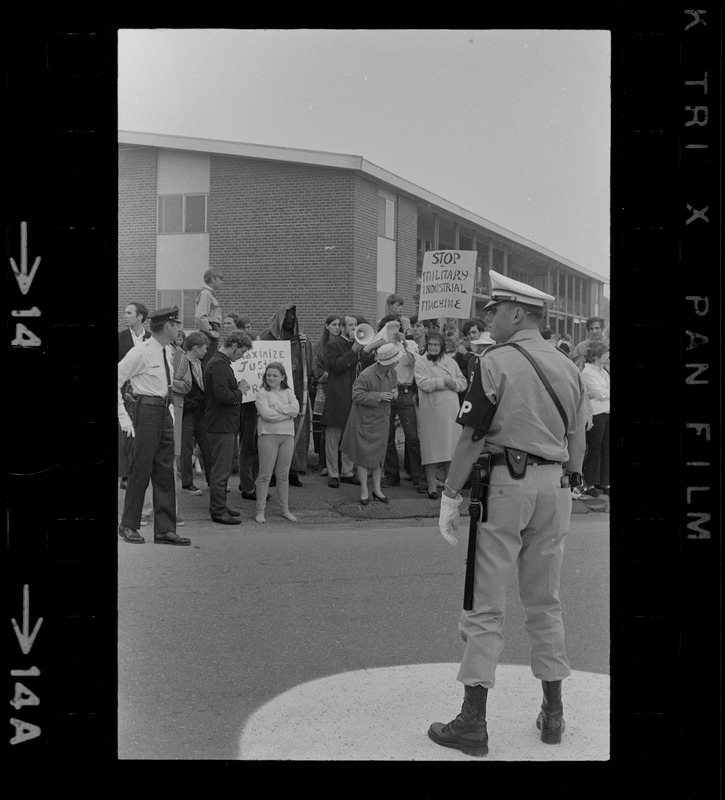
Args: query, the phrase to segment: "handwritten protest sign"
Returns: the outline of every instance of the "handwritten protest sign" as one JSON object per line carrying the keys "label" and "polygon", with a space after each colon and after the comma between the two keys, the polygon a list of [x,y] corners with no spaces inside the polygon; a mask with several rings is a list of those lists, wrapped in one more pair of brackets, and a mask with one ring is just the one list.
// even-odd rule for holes
{"label": "handwritten protest sign", "polygon": [[250,390],[244,393],[243,402],[254,402],[258,393],[262,387],[262,379],[267,365],[271,362],[281,362],[285,369],[289,388],[294,390],[292,374],[292,368],[291,345],[290,341],[254,341],[252,349],[248,351],[239,359],[231,364],[237,381],[244,379],[250,386]]}
{"label": "handwritten protest sign", "polygon": [[468,318],[471,312],[477,251],[449,250],[425,251],[422,269],[418,318],[422,320],[440,317],[461,318]]}

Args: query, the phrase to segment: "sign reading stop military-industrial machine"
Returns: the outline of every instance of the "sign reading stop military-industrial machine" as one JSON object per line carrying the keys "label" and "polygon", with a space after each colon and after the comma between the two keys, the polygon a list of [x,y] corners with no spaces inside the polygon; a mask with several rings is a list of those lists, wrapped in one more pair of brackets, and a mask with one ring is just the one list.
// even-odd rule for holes
{"label": "sign reading stop military-industrial machine", "polygon": [[427,251],[424,256],[421,278],[418,320],[442,317],[466,319],[470,317],[472,305],[477,251],[448,250]]}

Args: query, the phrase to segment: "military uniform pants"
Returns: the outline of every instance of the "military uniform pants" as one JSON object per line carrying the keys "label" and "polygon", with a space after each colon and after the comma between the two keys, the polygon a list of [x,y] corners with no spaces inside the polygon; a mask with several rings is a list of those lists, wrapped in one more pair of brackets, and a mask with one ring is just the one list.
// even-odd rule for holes
{"label": "military uniform pants", "polygon": [[135,436],[130,440],[129,453],[129,471],[121,522],[122,526],[135,530],[139,530],[145,493],[150,480],[153,488],[154,533],[176,532],[176,493],[174,469],[174,426],[170,410],[166,406],[141,404],[137,408],[134,421]]}
{"label": "military uniform pants", "polygon": [[488,520],[479,526],[476,555],[473,609],[461,613],[459,628],[465,646],[457,680],[467,685],[482,685],[490,690],[495,684],[495,671],[504,643],[503,629],[507,586],[512,568],[518,566],[519,593],[526,613],[525,625],[530,644],[530,661],[533,675],[540,680],[555,681],[566,677],[571,673],[565,653],[564,633],[559,587],[566,535],[569,529],[572,499],[570,489],[560,487],[561,467],[556,465],[528,466],[524,480],[513,480],[505,465],[492,467]]}

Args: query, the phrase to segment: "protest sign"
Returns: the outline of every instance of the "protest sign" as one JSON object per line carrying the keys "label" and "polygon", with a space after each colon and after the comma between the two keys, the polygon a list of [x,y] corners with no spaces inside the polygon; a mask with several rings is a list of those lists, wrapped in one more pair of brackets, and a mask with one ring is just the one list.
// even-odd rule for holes
{"label": "protest sign", "polygon": [[244,393],[243,402],[254,402],[258,393],[262,388],[262,379],[267,365],[271,362],[280,362],[284,367],[286,372],[288,387],[294,391],[292,372],[291,341],[253,341],[253,347],[239,359],[231,364],[237,381],[243,379],[250,385],[250,389]]}
{"label": "protest sign", "polygon": [[425,251],[422,269],[418,315],[419,320],[443,317],[466,319],[470,317],[472,305],[477,251],[449,250]]}

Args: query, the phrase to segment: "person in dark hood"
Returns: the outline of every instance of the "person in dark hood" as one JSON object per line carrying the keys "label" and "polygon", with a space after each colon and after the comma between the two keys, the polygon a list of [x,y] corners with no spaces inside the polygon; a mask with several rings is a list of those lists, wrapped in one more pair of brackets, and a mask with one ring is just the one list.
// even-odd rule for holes
{"label": "person in dark hood", "polygon": [[292,374],[295,395],[300,405],[300,413],[295,420],[295,450],[289,474],[289,485],[299,487],[303,486],[298,473],[305,473],[307,469],[307,458],[311,420],[311,410],[309,402],[304,402],[305,387],[303,386],[306,374],[307,380],[306,394],[315,389],[311,384],[314,380],[312,362],[312,350],[308,343],[306,334],[302,332],[295,304],[287,303],[281,305],[271,321],[268,330],[264,332],[260,338],[264,341],[273,341],[286,340],[291,342]]}

